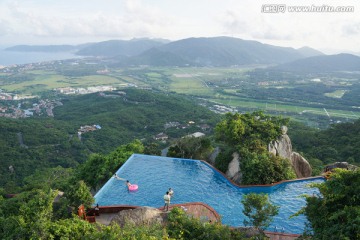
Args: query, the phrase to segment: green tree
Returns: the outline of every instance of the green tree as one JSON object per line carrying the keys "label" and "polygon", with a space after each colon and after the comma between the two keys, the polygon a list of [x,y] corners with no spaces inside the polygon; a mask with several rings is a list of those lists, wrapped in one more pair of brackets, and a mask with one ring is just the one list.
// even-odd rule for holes
{"label": "green tree", "polygon": [[244,207],[243,213],[249,219],[244,221],[244,226],[251,225],[262,230],[266,229],[269,226],[273,219],[273,216],[277,215],[279,207],[274,205],[269,202],[268,195],[264,194],[259,194],[252,193],[245,195],[241,201]]}
{"label": "green tree", "polygon": [[205,223],[196,218],[190,217],[183,210],[179,208],[173,208],[170,213],[168,219],[167,229],[170,237],[176,239],[188,240],[199,239],[225,240],[247,239],[241,232],[232,230],[227,226],[220,223],[215,223],[211,224],[207,222]]}
{"label": "green tree", "polygon": [[[13,202],[15,201],[5,201],[7,206],[12,203],[20,207],[17,212],[13,211],[5,217],[0,217],[0,239],[49,239],[48,228],[50,222],[52,217],[52,205],[57,192],[58,191],[51,191],[46,192],[41,190],[34,190],[20,196],[20,201]],[[17,198],[18,196],[14,197]]]}
{"label": "green tree", "polygon": [[94,154],[89,157],[89,159],[78,168],[77,178],[85,181],[92,189],[96,189],[100,186],[104,184],[114,173],[119,167],[121,167],[130,156],[135,153],[143,153],[144,147],[142,143],[138,140],[135,140],[128,144],[122,145],[112,152],[107,155],[98,154]]}
{"label": "green tree", "polygon": [[360,130],[360,119],[356,120],[356,121],[347,123],[333,124],[328,128],[324,130],[319,130],[305,126],[291,121],[291,130],[289,133],[294,147],[297,152],[302,152],[307,159],[316,158],[322,161],[324,165],[329,163],[347,161],[359,166],[360,162],[360,135],[358,134]]}
{"label": "green tree", "polygon": [[92,154],[84,163],[77,168],[77,179],[83,179],[91,188],[95,189],[100,185],[102,185],[107,178],[108,173],[109,169],[107,162],[106,156],[105,156],[101,154]]}
{"label": "green tree", "polygon": [[248,151],[242,153],[241,165],[241,169],[243,174],[242,181],[243,184],[270,184],[281,181],[285,179],[292,179],[296,178],[294,171],[288,160],[274,155],[270,153],[265,151],[261,153],[252,152]]}
{"label": "green tree", "polygon": [[49,229],[48,227],[49,236],[54,239],[95,239],[97,238],[92,238],[98,231],[98,230],[95,225],[81,219],[77,217],[73,217],[75,218],[65,219],[61,220],[52,222],[49,223]]}
{"label": "green tree", "polygon": [[174,157],[182,158],[197,159],[207,159],[213,150],[212,144],[210,139],[206,137],[199,137],[187,136],[176,141],[176,143],[172,146],[169,149],[167,156]]}
{"label": "green tree", "polygon": [[71,168],[64,168],[60,166],[53,168],[48,168],[40,170],[36,170],[35,173],[29,176],[24,178],[24,182],[25,186],[22,188],[23,190],[42,189],[57,189],[62,190],[65,188],[74,172],[75,171]]}
{"label": "green tree", "polygon": [[233,146],[241,146],[246,147],[252,145],[257,140],[266,146],[270,141],[274,140],[281,135],[281,126],[287,124],[289,120],[279,117],[274,117],[269,115],[265,115],[262,111],[257,112],[242,114],[237,113],[233,114],[229,113],[225,115],[225,119],[218,123],[215,129],[215,133],[216,139],[224,142]]}
{"label": "green tree", "polygon": [[161,156],[161,151],[158,143],[154,142],[149,142],[151,143],[147,143],[144,147],[144,154],[150,155],[154,155]]}
{"label": "green tree", "polygon": [[94,199],[91,193],[89,188],[84,181],[80,180],[75,183],[75,184],[70,186],[70,187],[65,193],[66,198],[69,199],[70,205],[77,209],[82,203],[86,208],[90,208],[93,203],[94,203]]}
{"label": "green tree", "polygon": [[221,150],[217,156],[215,160],[215,167],[219,170],[223,172],[226,172],[228,168],[229,163],[232,161],[233,157],[233,153],[237,150],[233,148],[228,146],[229,145],[224,145],[220,147]]}
{"label": "green tree", "polygon": [[306,197],[307,205],[303,211],[309,220],[313,231],[313,238],[316,239],[352,239],[350,240],[360,239],[360,169],[354,171],[350,171],[342,169],[336,169],[334,173],[331,175],[331,179],[321,184],[315,184],[319,189],[322,196],[310,196]]}

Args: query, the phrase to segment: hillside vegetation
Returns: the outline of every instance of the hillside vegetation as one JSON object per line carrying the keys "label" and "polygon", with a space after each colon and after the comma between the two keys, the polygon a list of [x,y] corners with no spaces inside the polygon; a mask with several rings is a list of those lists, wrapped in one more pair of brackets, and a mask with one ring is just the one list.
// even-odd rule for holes
{"label": "hillside vegetation", "polygon": [[[186,99],[177,95],[169,95],[148,91],[132,89],[127,89],[120,94],[104,95],[94,94],[65,98],[61,101],[65,104],[54,109],[55,119],[45,118],[10,119],[0,118],[0,157],[1,161],[0,170],[0,184],[14,190],[13,186],[21,185],[24,177],[30,175],[37,169],[60,166],[67,167],[74,167],[85,160],[90,153],[109,153],[122,144],[128,143],[134,139],[141,139],[146,143],[154,142],[153,136],[164,131],[171,138],[175,138],[201,130],[199,124],[215,125],[219,116],[205,108],[197,105]],[[94,131],[83,133],[80,140],[77,133],[81,126],[99,124],[102,129]],[[171,128],[165,129],[164,125],[168,122],[177,122],[184,125],[184,129]],[[14,171],[10,171],[9,166],[13,167]],[[196,124],[188,124],[189,120]]]}
{"label": "hillside vegetation", "polygon": [[314,166],[312,167],[318,168],[317,174],[321,170],[324,164],[328,164],[336,162],[348,162],[356,165],[360,165],[360,119],[356,120],[358,121],[332,125],[327,129],[322,131],[311,128],[292,122],[290,131],[289,132],[295,150],[302,153],[310,162]]}
{"label": "hillside vegetation", "polygon": [[[2,133],[6,132],[9,141],[4,140],[0,145],[7,144],[2,150],[8,153],[1,157],[12,157],[17,151],[22,152],[22,156],[16,155],[14,161],[15,171],[5,175],[6,189],[0,189],[0,194],[16,191],[21,193],[10,199],[0,198],[0,238],[5,239],[52,239],[68,238],[73,239],[86,238],[109,239],[150,239],[176,239],[180,236],[184,239],[204,239],[204,232],[211,239],[249,239],[240,231],[236,231],[220,224],[203,224],[199,220],[187,217],[185,213],[176,208],[170,213],[168,225],[136,226],[127,225],[121,228],[116,225],[108,226],[90,224],[70,214],[69,209],[75,214],[80,202],[89,208],[94,202],[89,188],[97,189],[134,153],[145,153],[147,147],[139,140],[130,141],[104,154],[100,153],[89,155],[89,142],[100,142],[105,140],[98,137],[88,138],[81,142],[65,133],[72,132],[72,124],[88,121],[111,118],[113,112],[115,117],[121,118],[116,111],[122,111],[122,115],[146,113],[144,107],[139,107],[139,112],[133,111],[118,103],[123,101],[125,105],[131,103],[134,110],[141,104],[156,102],[167,107],[162,108],[157,105],[163,112],[167,108],[175,107],[187,118],[188,114],[203,119],[213,120],[216,125],[215,138],[217,142],[210,143],[222,146],[225,154],[237,151],[241,154],[244,183],[269,183],[295,177],[287,161],[268,153],[266,147],[268,142],[277,138],[281,133],[281,126],[288,123],[288,119],[266,115],[261,112],[241,114],[227,114],[220,119],[207,110],[188,103],[186,99],[175,97],[176,103],[170,104],[165,95],[136,90],[126,90],[126,95],[122,94],[122,98],[113,96],[93,95],[71,98],[64,102],[64,106],[57,109],[57,118],[48,120],[41,118],[18,120],[7,120],[1,124]],[[334,181],[329,181],[319,187],[326,201],[315,196],[307,197],[307,205],[303,210],[309,218],[316,237],[327,236],[333,225],[338,226],[339,232],[333,232],[338,237],[357,236],[359,211],[357,195],[357,189],[351,185],[359,182],[359,171],[352,173],[344,173],[338,176],[334,174]],[[62,151],[68,154],[65,150],[54,148],[55,153],[48,150],[50,146],[62,148],[68,140],[68,149],[85,151],[83,157],[87,159],[81,164],[76,163],[76,158],[69,160],[69,168],[56,167],[51,159]],[[347,131],[357,133],[359,121],[353,123],[354,127],[344,124],[339,124],[326,131],[316,131],[316,135],[337,137]],[[229,158],[225,157],[216,159],[216,165],[220,168],[226,165]],[[43,156],[36,152],[37,147],[43,150],[42,154],[49,156],[37,164],[35,159]],[[58,190],[65,192],[60,201],[53,203]],[[100,110],[92,110],[109,106],[110,116]],[[78,113],[82,102],[87,112]],[[347,134],[348,139],[357,139],[357,134]],[[18,175],[18,167],[23,163],[22,176]],[[180,119],[180,115],[168,111],[167,114],[172,114]],[[165,113],[156,113],[165,119]],[[328,224],[328,217],[333,224]],[[135,123],[133,135],[137,128]],[[15,185],[22,184],[21,188]],[[16,135],[21,131],[22,135]],[[47,134],[53,137],[47,138]]]}

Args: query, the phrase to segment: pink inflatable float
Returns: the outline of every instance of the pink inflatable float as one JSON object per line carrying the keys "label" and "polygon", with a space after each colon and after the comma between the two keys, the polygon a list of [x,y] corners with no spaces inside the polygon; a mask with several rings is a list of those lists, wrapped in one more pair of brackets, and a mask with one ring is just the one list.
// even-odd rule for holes
{"label": "pink inflatable float", "polygon": [[138,189],[138,185],[134,184],[132,184],[128,187],[130,191],[134,191]]}

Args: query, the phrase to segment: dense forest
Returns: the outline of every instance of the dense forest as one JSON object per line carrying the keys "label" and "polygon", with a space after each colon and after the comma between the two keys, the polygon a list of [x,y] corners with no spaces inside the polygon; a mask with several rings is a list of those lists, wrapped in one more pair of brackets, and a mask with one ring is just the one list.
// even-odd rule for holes
{"label": "dense forest", "polygon": [[[109,153],[119,146],[135,139],[141,139],[145,145],[157,144],[162,146],[161,141],[154,140],[154,136],[162,132],[166,133],[170,139],[173,139],[202,130],[199,126],[204,123],[210,127],[204,132],[209,133],[220,117],[206,108],[195,104],[183,97],[142,90],[128,89],[118,94],[113,93],[106,95],[93,94],[73,97],[67,97],[62,100],[63,105],[54,109],[55,118],[38,117],[22,119],[12,119],[0,118],[0,157],[1,161],[0,172],[0,185],[15,192],[15,187],[23,184],[22,180],[37,169],[60,166],[65,167],[75,167],[86,160],[91,153]],[[99,124],[101,129],[81,134],[81,141],[78,136],[78,132],[81,126]],[[166,122],[176,122],[183,127],[173,127],[165,128]],[[189,125],[189,121],[195,122]]]}
{"label": "dense forest", "polygon": [[[193,103],[185,98],[173,94],[169,95],[142,90],[128,89],[119,94],[110,93],[106,95],[94,94],[72,97],[67,97],[62,100],[64,106],[59,106],[54,109],[55,118],[38,117],[22,119],[0,119],[0,156],[2,163],[0,167],[1,185],[8,189],[16,189],[15,187],[23,184],[22,180],[31,174],[34,170],[60,166],[65,167],[75,167],[86,160],[91,153],[109,153],[117,147],[134,139],[141,139],[148,148],[154,148],[152,152],[158,151],[165,146],[159,141],[154,141],[154,136],[162,132],[166,133],[170,139],[175,140],[183,136],[199,131],[205,132],[209,138],[206,142],[207,146],[205,150],[210,151],[216,147],[212,138],[213,132],[212,130],[220,120],[221,116]],[[326,130],[318,130],[293,121],[289,125],[290,129],[289,133],[295,150],[303,154],[309,161],[314,169],[314,174],[320,174],[325,164],[342,161],[346,161],[359,166],[360,162],[359,156],[360,142],[358,134],[360,126],[360,120],[354,122],[339,124],[334,124]],[[80,126],[98,124],[102,129],[82,134],[80,140],[77,133]],[[189,156],[175,152],[172,156],[189,157],[190,152],[194,158],[204,158],[206,157],[187,150]],[[228,144],[219,157],[228,158],[232,144]],[[167,122],[177,122],[182,127],[164,127]],[[220,169],[226,168],[226,159],[217,164]],[[209,125],[210,129],[204,130],[198,127],[202,124]],[[191,141],[187,141],[189,146],[183,146],[191,149]],[[193,120],[196,124],[187,124]]]}
{"label": "dense forest", "polygon": [[336,162],[347,162],[359,166],[360,164],[360,134],[359,136],[360,128],[360,120],[348,123],[334,124],[325,130],[319,130],[307,127],[296,122],[291,122],[290,127],[289,135],[292,141],[295,150],[303,154],[315,170],[314,174],[319,174],[323,169],[324,165]]}

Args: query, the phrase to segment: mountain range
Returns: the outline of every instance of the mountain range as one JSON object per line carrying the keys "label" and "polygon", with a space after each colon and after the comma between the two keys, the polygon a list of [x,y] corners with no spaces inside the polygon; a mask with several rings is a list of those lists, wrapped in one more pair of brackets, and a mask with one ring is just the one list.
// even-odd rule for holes
{"label": "mountain range", "polygon": [[343,54],[329,55],[315,56],[307,58],[295,60],[295,61],[279,65],[273,68],[274,69],[283,71],[302,72],[324,72],[347,71],[360,71],[360,57],[350,54],[341,53]]}
{"label": "mountain range", "polygon": [[19,45],[5,49],[9,51],[33,51],[48,52],[71,51],[80,56],[109,57],[113,57],[122,65],[180,66],[228,66],[241,65],[264,64],[279,64],[288,62],[306,57],[318,55],[323,55],[319,51],[307,47],[298,49],[286,47],[280,47],[262,43],[255,41],[243,40],[238,38],[226,37],[215,37],[207,38],[204,37],[200,38],[188,38],[172,42],[162,39],[152,39],[112,40],[95,43],[90,43],[78,45],[49,45],[41,46]]}
{"label": "mountain range", "polygon": [[141,61],[141,64],[152,65],[158,65],[158,55],[166,56],[167,61],[163,61],[161,65],[173,65],[174,62],[181,66],[185,65],[194,66],[212,66],[216,67],[223,66],[248,65],[257,64],[276,64],[283,63],[306,57],[302,52],[292,48],[279,47],[261,43],[256,41],[251,41],[228,37],[215,37],[211,38],[189,38],[164,44],[156,48],[156,52],[154,49],[150,49],[137,56],[130,57],[130,62],[134,62]]}
{"label": "mountain range", "polygon": [[319,51],[306,46],[298,49],[287,47],[281,47],[262,43],[257,41],[253,41],[230,37],[202,37],[200,38],[188,38],[176,41],[172,41],[161,39],[151,39],[145,38],[126,40],[112,40],[95,43],[89,43],[77,45],[45,45],[41,46],[19,45],[5,49],[9,51],[18,51],[59,52],[64,51],[73,52],[78,55],[83,56],[111,58],[116,66],[136,66],[140,65],[157,66],[192,66],[223,67],[247,65],[268,65],[273,66],[272,69],[284,71],[303,71],[307,72],[326,71],[356,71],[360,69],[360,57],[349,54],[325,55]]}

